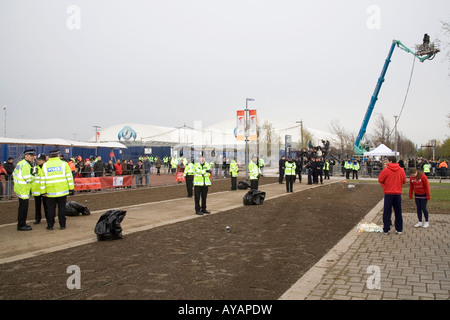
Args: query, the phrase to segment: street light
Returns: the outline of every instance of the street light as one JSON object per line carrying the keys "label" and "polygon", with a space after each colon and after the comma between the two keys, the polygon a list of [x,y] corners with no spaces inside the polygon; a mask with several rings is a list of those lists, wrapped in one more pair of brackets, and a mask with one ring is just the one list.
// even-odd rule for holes
{"label": "street light", "polygon": [[92,126],[95,128],[96,134],[96,142],[98,142],[98,129],[102,127],[98,126]]}
{"label": "street light", "polygon": [[300,123],[301,131],[301,149],[303,149],[303,122],[301,119],[300,121],[296,121],[296,123]]}
{"label": "street light", "polygon": [[249,145],[248,147],[249,135],[248,131],[249,129],[249,116],[248,101],[254,101],[254,99],[250,98],[246,98],[245,118],[245,122],[244,120],[245,126],[245,180],[248,181],[248,174],[249,154]]}

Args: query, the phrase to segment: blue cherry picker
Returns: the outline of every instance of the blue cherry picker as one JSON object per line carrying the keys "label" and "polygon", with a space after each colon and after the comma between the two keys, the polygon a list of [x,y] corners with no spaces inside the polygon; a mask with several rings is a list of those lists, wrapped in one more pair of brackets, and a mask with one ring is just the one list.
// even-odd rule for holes
{"label": "blue cherry picker", "polygon": [[364,136],[373,110],[378,97],[379,92],[383,83],[385,79],[385,75],[391,60],[391,57],[396,46],[403,50],[412,54],[420,60],[420,62],[424,62],[426,60],[432,60],[436,54],[440,51],[438,47],[434,43],[430,43],[430,38],[426,33],[424,36],[423,43],[419,45],[416,45],[416,52],[414,52],[407,47],[398,40],[393,40],[393,41],[386,59],[380,76],[377,83],[362,123],[361,127],[354,144],[354,150],[357,155],[363,155],[366,151],[362,142]]}

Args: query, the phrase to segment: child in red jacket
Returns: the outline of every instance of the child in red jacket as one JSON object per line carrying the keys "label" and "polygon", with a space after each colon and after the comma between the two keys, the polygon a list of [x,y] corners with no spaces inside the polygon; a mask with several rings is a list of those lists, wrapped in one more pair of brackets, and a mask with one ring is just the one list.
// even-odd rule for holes
{"label": "child in red jacket", "polygon": [[380,172],[378,179],[379,182],[383,188],[384,194],[383,224],[383,232],[388,235],[391,225],[392,208],[394,209],[395,217],[395,229],[397,234],[402,234],[403,228],[403,223],[401,203],[402,188],[406,181],[406,175],[404,169],[399,166],[395,157],[390,155],[387,159],[389,164]]}
{"label": "child in red jacket", "polygon": [[[429,224],[428,220],[429,214],[427,208],[427,201],[430,200],[430,185],[427,176],[420,171],[415,168],[411,168],[409,171],[410,175],[410,183],[409,198],[412,199],[414,194],[417,211],[418,221],[420,221],[413,226],[416,227],[421,227],[428,228]],[[425,223],[422,222],[422,213],[425,218]]]}

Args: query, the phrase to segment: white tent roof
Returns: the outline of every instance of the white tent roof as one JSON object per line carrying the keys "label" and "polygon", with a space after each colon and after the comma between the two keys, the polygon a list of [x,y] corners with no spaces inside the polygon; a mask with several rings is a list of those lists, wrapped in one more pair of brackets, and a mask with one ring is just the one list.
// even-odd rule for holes
{"label": "white tent roof", "polygon": [[73,147],[77,147],[96,148],[100,147],[115,148],[123,149],[128,147],[119,142],[110,142],[106,143],[100,142],[81,142],[62,139],[57,138],[51,139],[26,139],[8,138],[0,137],[0,144],[24,145],[47,146],[52,146]]}
{"label": "white tent roof", "polygon": [[[100,132],[99,139],[100,142],[111,142],[115,141],[148,143],[155,145],[161,145],[163,144],[175,146],[180,145],[206,145],[211,146],[238,145],[245,145],[244,141],[237,141],[234,132],[236,125],[236,119],[230,118],[216,123],[210,126],[202,128],[193,128],[189,126],[178,127],[169,127],[131,123],[125,123],[114,125],[104,129]],[[299,125],[276,123],[271,121],[275,134],[280,136],[284,143],[284,135],[292,135],[294,141],[300,140],[300,129]],[[321,139],[328,140],[332,140],[333,135],[327,132],[304,127],[313,135],[313,145],[317,145]],[[94,134],[89,141],[95,141],[96,138]],[[259,121],[261,126],[264,121]]]}
{"label": "white tent roof", "polygon": [[378,147],[371,151],[367,152],[364,153],[364,156],[393,156],[398,155],[398,152],[393,151],[383,144],[380,144]]}

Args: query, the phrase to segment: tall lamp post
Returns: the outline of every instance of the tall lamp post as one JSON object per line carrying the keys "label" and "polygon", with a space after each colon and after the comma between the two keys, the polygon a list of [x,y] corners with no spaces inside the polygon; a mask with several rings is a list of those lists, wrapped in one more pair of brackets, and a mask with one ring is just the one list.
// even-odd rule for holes
{"label": "tall lamp post", "polygon": [[295,122],[300,124],[301,132],[300,131],[301,135],[301,149],[303,149],[303,121],[302,120],[298,121]]}
{"label": "tall lamp post", "polygon": [[96,136],[96,142],[98,142],[98,133],[99,133],[98,129],[102,127],[98,126],[92,126],[95,128]]}
{"label": "tall lamp post", "polygon": [[245,126],[245,180],[248,181],[248,174],[249,154],[249,148],[248,144],[249,138],[249,131],[248,133],[249,127],[249,116],[248,101],[254,101],[254,99],[250,98],[246,98],[246,107],[244,111],[245,111],[245,122],[244,120]]}

